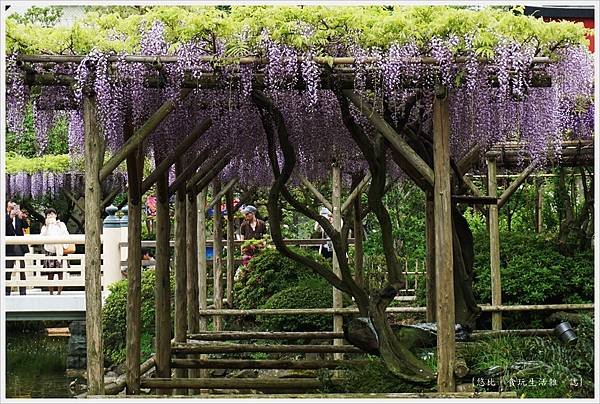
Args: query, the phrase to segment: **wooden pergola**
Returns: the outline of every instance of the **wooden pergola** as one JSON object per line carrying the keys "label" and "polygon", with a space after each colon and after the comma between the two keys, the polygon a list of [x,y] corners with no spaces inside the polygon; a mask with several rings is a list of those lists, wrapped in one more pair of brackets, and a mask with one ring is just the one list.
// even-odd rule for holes
{"label": "wooden pergola", "polygon": [[[125,124],[126,142],[108,161],[104,161],[104,140],[100,134],[95,95],[87,89],[83,98],[83,114],[85,133],[85,273],[88,394],[104,395],[100,273],[101,247],[101,183],[126,159],[128,176],[128,223],[127,384],[127,394],[140,394],[141,282],[141,196],[155,184],[157,197],[156,276],[156,373],[159,378],[171,378],[171,330],[169,280],[170,245],[169,195],[175,194],[175,274],[176,282],[174,343],[186,342],[187,335],[207,330],[206,318],[200,316],[200,310],[206,310],[206,258],[203,253],[206,241],[203,212],[210,206],[220,206],[222,197],[226,198],[228,215],[227,244],[233,241],[233,226],[231,216],[238,206],[233,205],[234,179],[223,187],[216,178],[231,159],[232,151],[223,149],[207,161],[208,151],[202,151],[186,166],[181,157],[212,124],[210,119],[200,122],[154,170],[144,179],[142,143],[176,107],[174,99],[166,101],[135,131],[130,121]],[[450,209],[452,199],[489,205],[490,231],[497,233],[498,210],[535,167],[528,167],[502,196],[497,197],[495,173],[497,164],[509,167],[516,158],[508,150],[498,155],[488,153],[489,188],[486,196],[465,175],[478,160],[479,150],[475,149],[458,162],[462,175],[474,196],[452,195],[450,186],[449,107],[446,89],[438,87],[433,106],[434,163],[433,171],[393,128],[358,94],[353,91],[353,58],[315,58],[316,63],[332,64],[334,73],[341,79],[345,95],[385,138],[400,157],[405,172],[422,188],[426,185],[434,190],[427,195],[427,318],[438,322],[438,388],[440,392],[454,391],[455,325],[452,232]],[[30,55],[18,57],[18,63],[22,68],[28,85],[70,85],[76,80],[68,75],[36,72],[29,64],[79,63],[85,56]],[[339,167],[333,167],[333,194],[331,200],[320,194],[305,178],[301,180],[333,214],[334,229],[341,229],[341,212],[360,204],[360,194],[368,183],[369,176],[357,179],[358,186],[346,201],[341,201],[341,173]],[[214,303],[216,309],[221,309],[223,293],[221,282],[222,264],[220,254],[215,254],[213,267],[215,284]],[[124,58],[125,62],[143,62],[156,67],[177,61],[176,56],[160,56],[131,55]],[[200,81],[186,80],[180,92],[180,98],[185,99],[194,87],[210,88],[218,84],[214,75],[205,74]],[[227,248],[227,299],[230,303],[234,271],[233,248]],[[214,251],[221,251],[220,215],[215,215]],[[572,158],[580,162],[580,152],[586,152],[586,164],[594,159],[588,144],[579,148]],[[499,264],[493,259],[493,289],[499,288]],[[176,180],[169,186],[167,172],[175,164]],[[335,315],[334,332],[341,331],[342,315]],[[242,58],[239,63],[266,63],[264,59]],[[492,243],[493,257],[499,257],[497,236]],[[501,316],[494,313],[494,329],[500,329]],[[207,188],[212,183],[213,200],[207,203]],[[263,78],[257,74],[255,90],[263,87]],[[334,307],[341,307],[341,291],[334,298]],[[412,61],[416,63],[436,63],[431,57]],[[357,256],[360,261],[362,240],[356,239]],[[187,369],[176,369],[176,377],[187,375]],[[221,329],[221,317],[215,317],[215,329]],[[535,63],[549,63],[548,58],[535,58]],[[161,86],[160,82],[149,80],[148,86]],[[497,292],[492,303],[501,304]],[[115,62],[117,57],[108,57],[109,62]],[[540,85],[547,86],[549,81],[542,80]],[[570,159],[569,152],[562,159]],[[363,234],[359,227],[355,234]]]}

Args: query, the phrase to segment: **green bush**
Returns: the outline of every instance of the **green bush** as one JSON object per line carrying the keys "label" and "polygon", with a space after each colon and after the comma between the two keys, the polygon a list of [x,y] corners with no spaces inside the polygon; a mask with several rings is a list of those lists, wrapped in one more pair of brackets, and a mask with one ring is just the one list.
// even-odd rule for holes
{"label": "green bush", "polygon": [[[291,309],[314,308],[332,308],[332,287],[324,278],[307,278],[302,280],[295,285],[279,292],[270,297],[267,301],[261,308],[268,309],[287,308]],[[332,315],[297,315],[275,316],[271,315],[269,316],[257,316],[257,322],[263,329],[273,331],[328,331],[332,329]]]}
{"label": "green bush", "polygon": [[[102,319],[105,357],[112,363],[122,363],[125,359],[126,337],[127,289],[128,281],[125,279],[115,283],[109,287],[111,293],[107,298],[102,310]],[[141,322],[142,344],[142,355],[145,359],[152,351],[152,337],[154,336],[155,314],[155,272],[152,268],[142,272],[141,289]],[[173,295],[174,285],[174,279],[171,277],[171,295]]]}
{"label": "green bush", "polygon": [[[262,306],[271,296],[280,291],[294,285],[300,280],[305,278],[314,277],[312,270],[290,259],[285,257],[275,249],[266,249],[250,261],[248,267],[242,269],[239,278],[234,286],[235,303],[235,307],[241,309],[255,309]],[[303,250],[297,250],[299,253],[307,255],[327,265],[330,265],[311,251]]]}

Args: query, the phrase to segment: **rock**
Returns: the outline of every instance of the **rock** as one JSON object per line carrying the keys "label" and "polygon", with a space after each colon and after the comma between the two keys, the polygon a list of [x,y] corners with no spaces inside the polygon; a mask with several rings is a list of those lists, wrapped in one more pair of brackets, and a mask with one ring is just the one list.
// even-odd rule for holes
{"label": "rock", "polygon": [[113,371],[109,371],[105,373],[105,379],[108,378],[116,378],[120,375]]}
{"label": "rock", "polygon": [[366,318],[356,318],[343,325],[344,338],[353,345],[371,354],[378,355],[379,353],[379,342],[378,337],[370,319]]}

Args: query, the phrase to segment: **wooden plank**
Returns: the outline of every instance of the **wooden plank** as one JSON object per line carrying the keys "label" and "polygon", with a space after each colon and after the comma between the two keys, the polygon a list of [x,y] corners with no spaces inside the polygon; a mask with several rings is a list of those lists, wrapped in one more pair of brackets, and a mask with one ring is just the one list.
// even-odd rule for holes
{"label": "wooden plank", "polygon": [[[492,305],[501,305],[501,285],[500,262],[499,218],[498,215],[499,205],[489,205],[489,219],[490,255],[491,285]],[[497,197],[496,163],[496,157],[492,154],[488,154],[487,160],[488,172],[488,195],[491,197]],[[492,314],[492,330],[500,330],[502,327],[502,314],[498,312]]]}
{"label": "wooden plank", "polygon": [[367,360],[344,360],[340,361],[336,360],[266,360],[222,359],[212,359],[208,360],[174,360],[170,363],[172,367],[179,367],[191,369],[195,368],[210,369],[336,369],[361,366],[368,366],[371,362]]}
{"label": "wooden plank", "polygon": [[[226,296],[228,307],[233,307],[233,287],[235,270],[236,270],[235,266],[234,243],[233,243],[235,235],[234,234],[233,185],[228,187],[226,195],[227,217],[227,255],[226,290]],[[236,178],[229,183],[235,184],[237,180]]]}
{"label": "wooden plank", "polygon": [[[221,309],[222,307],[223,292],[221,275],[222,277],[222,258],[221,256],[222,246],[221,242],[222,238],[222,232],[221,228],[222,224],[221,205],[221,201],[220,199],[215,202],[213,213],[213,240],[213,291],[215,300],[214,304],[216,309]],[[214,328],[217,332],[222,330],[222,318],[218,316],[213,317],[214,324]],[[221,182],[216,178],[213,182],[213,194],[218,195],[221,188]]]}
{"label": "wooden plank", "polygon": [[[155,130],[158,126],[175,108],[177,100],[175,99],[169,99],[162,104],[154,113],[125,143],[102,167],[99,174],[101,183],[104,180],[118,167],[135,148],[142,144],[145,138]],[[179,99],[185,99],[191,90],[185,88],[180,90]]]}
{"label": "wooden plank", "polygon": [[439,392],[455,392],[454,366],[455,358],[455,314],[452,241],[451,203],[449,137],[450,124],[448,100],[445,94],[441,96],[436,94],[433,107],[434,157],[434,171],[435,175],[434,192],[435,244],[436,294],[437,343],[438,373],[437,383]]}
{"label": "wooden plank", "polygon": [[193,339],[209,341],[243,340],[250,339],[275,339],[279,340],[286,339],[290,340],[303,339],[324,339],[343,338],[343,332],[329,332],[325,331],[321,332],[260,332],[230,331],[225,331],[221,332],[209,332],[192,334],[188,335],[188,339]]}
{"label": "wooden plank", "polygon": [[85,268],[86,324],[87,348],[87,380],[89,394],[104,394],[104,367],[101,310],[102,305],[101,288],[101,239],[102,225],[100,203],[101,205],[101,185],[99,174],[103,159],[104,149],[104,142],[99,132],[99,123],[97,117],[96,101],[93,96],[86,94],[83,101],[84,134],[85,152],[85,249],[86,253]]}
{"label": "wooden plank", "polygon": [[[156,188],[157,194],[156,241],[156,261],[155,296],[156,300],[155,315],[156,357],[156,373],[157,377],[171,377],[170,365],[171,321],[170,264],[170,248],[169,244],[170,232],[169,200],[168,195],[168,179],[165,171],[158,179]],[[166,390],[162,393],[168,393]]]}
{"label": "wooden plank", "polygon": [[274,345],[242,344],[219,343],[205,344],[182,343],[174,342],[171,348],[173,353],[189,354],[194,353],[228,353],[251,352],[276,353],[363,353],[363,351],[356,347],[348,345]]}
{"label": "wooden plank", "polygon": [[[143,151],[141,143],[127,157],[128,189],[128,248],[127,287],[126,364],[126,375],[127,383],[126,394],[131,395],[136,395],[140,393],[140,367],[141,345],[141,216],[142,209],[141,202],[141,185],[143,173]],[[125,124],[125,136],[131,138],[133,130],[130,122]]]}

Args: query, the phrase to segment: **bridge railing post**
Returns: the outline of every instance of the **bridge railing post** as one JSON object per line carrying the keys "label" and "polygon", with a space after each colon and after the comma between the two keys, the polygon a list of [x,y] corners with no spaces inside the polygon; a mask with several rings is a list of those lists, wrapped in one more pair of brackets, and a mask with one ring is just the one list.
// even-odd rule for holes
{"label": "bridge railing post", "polygon": [[114,214],[117,212],[118,208],[113,205],[111,205],[105,209],[108,216],[104,219],[103,226],[103,260],[102,264],[103,278],[103,285],[106,291],[108,286],[121,279],[120,264],[121,254],[120,250],[121,234],[121,228],[120,219]]}

